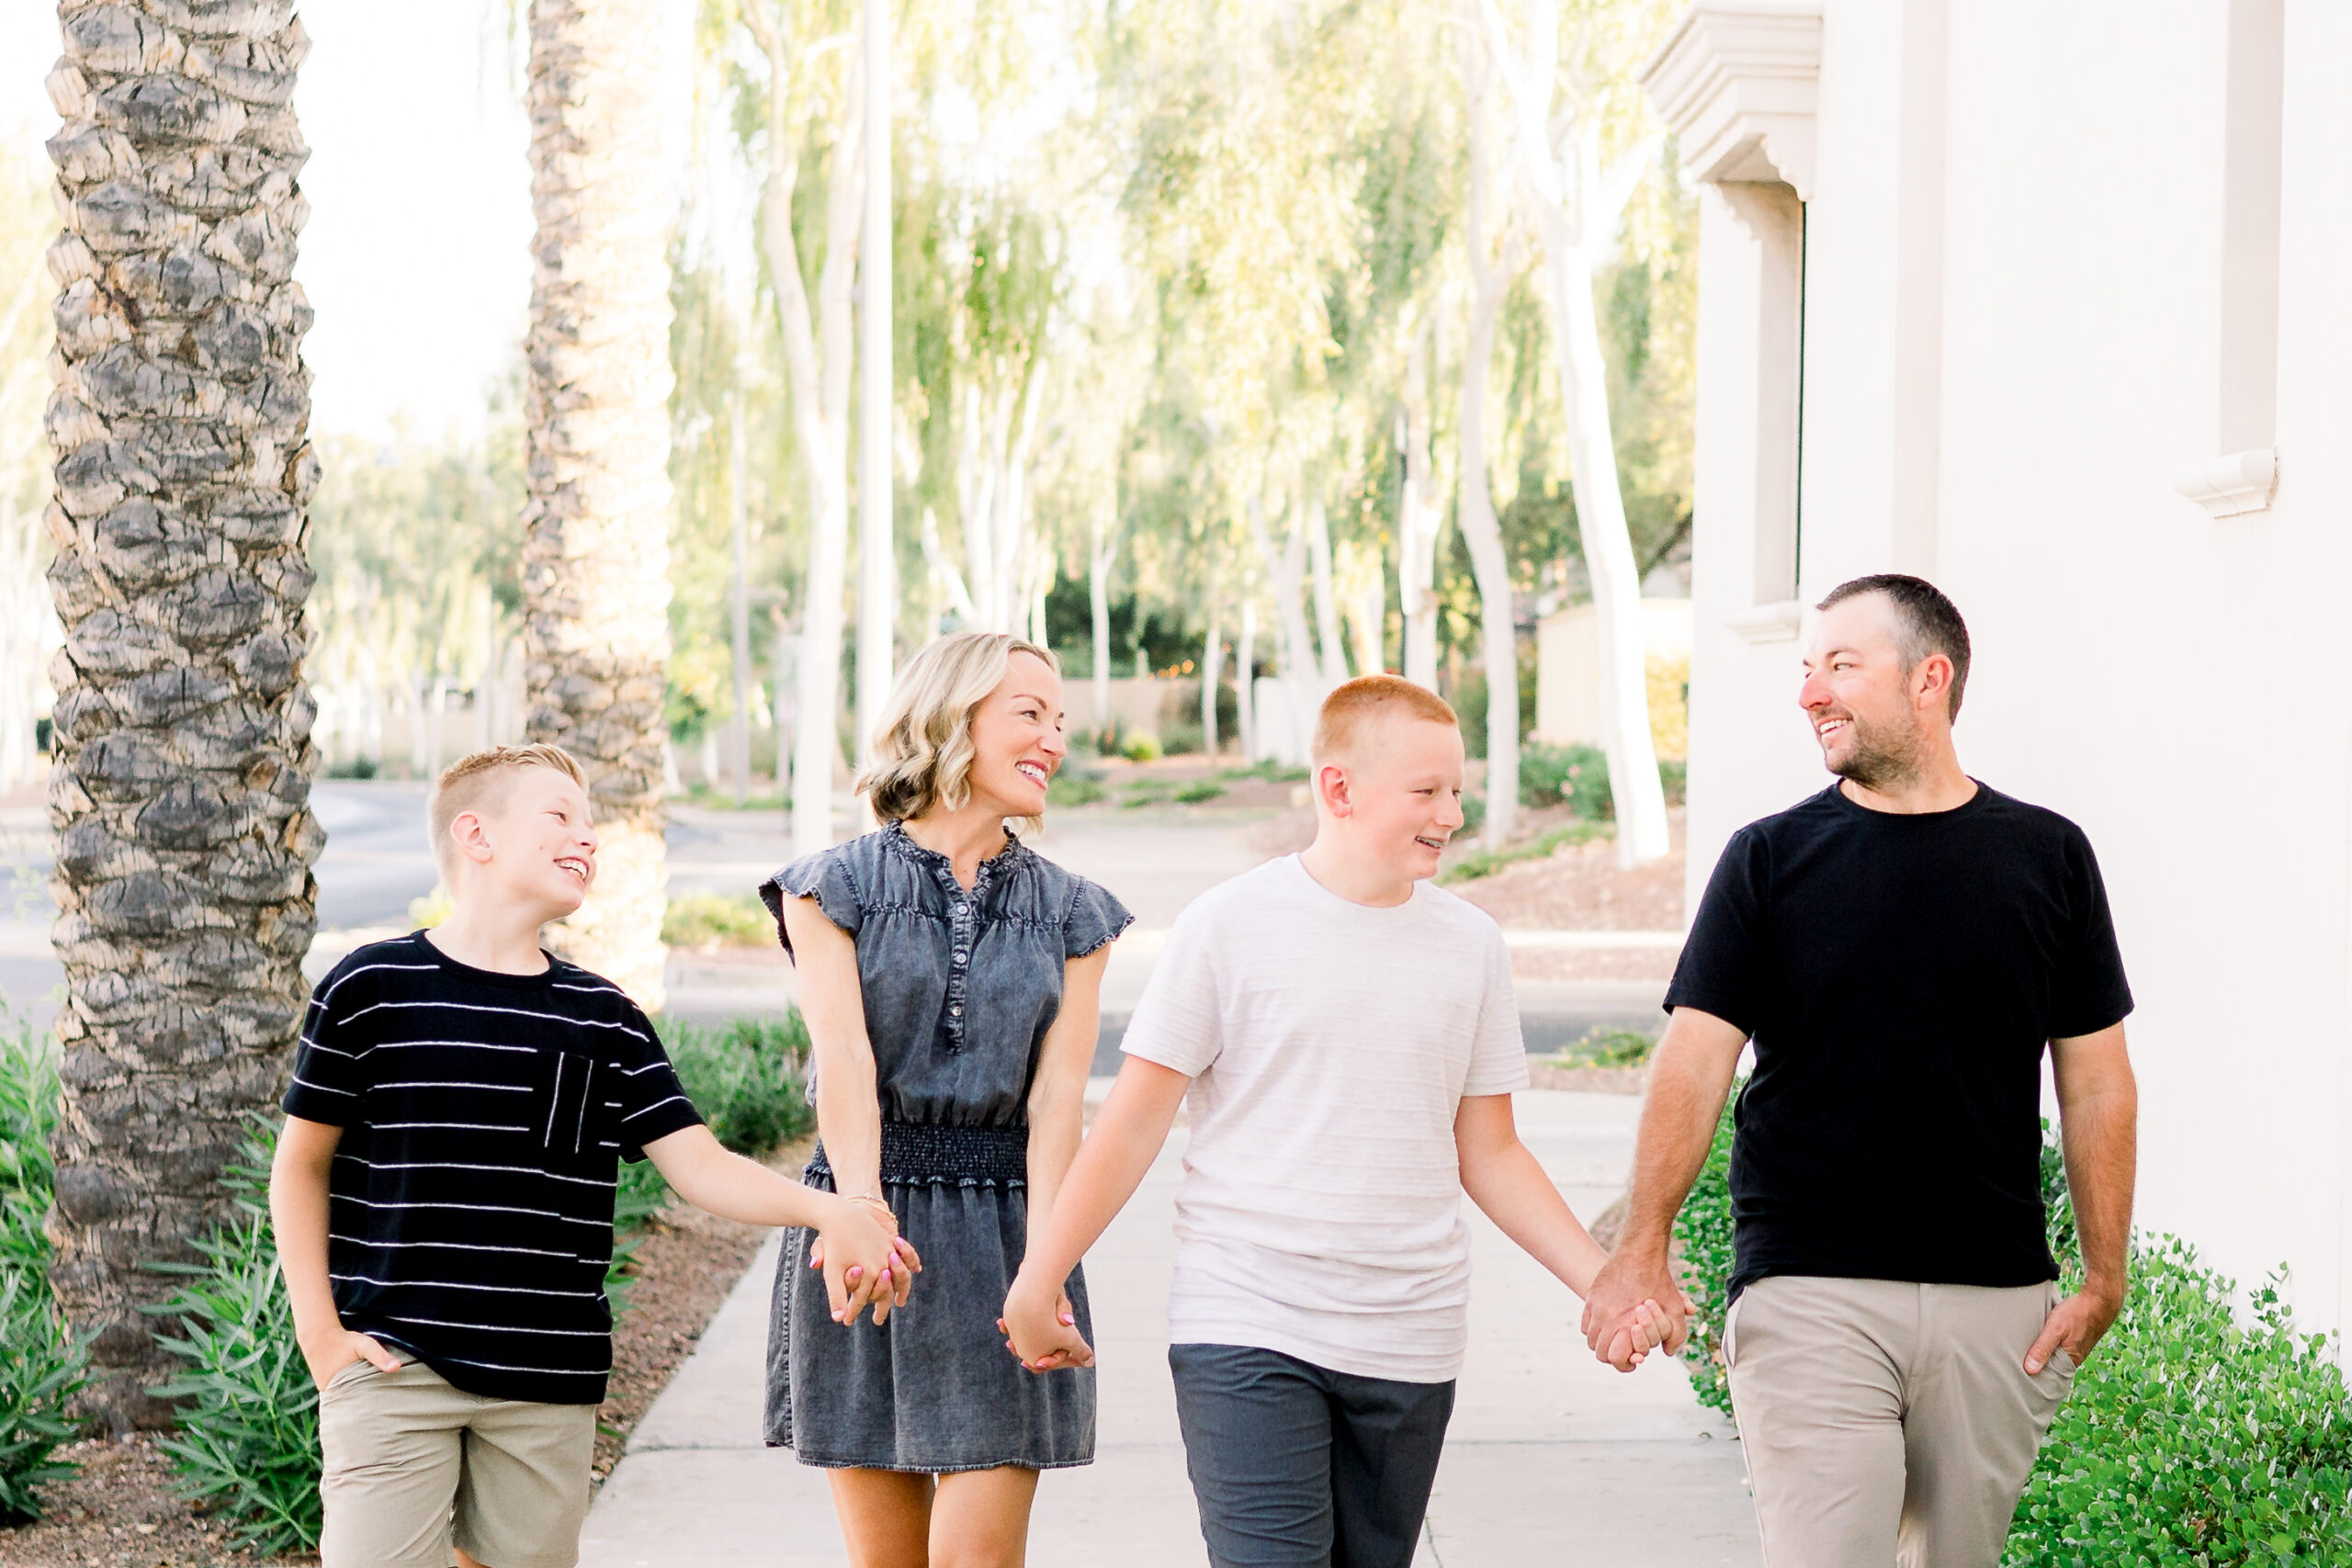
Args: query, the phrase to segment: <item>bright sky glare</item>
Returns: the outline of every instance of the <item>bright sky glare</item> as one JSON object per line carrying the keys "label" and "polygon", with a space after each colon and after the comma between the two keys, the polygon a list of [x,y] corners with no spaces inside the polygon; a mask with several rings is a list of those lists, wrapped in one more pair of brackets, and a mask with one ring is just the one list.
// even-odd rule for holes
{"label": "bright sky glare", "polygon": [[[300,13],[313,45],[300,75],[295,107],[312,155],[300,178],[311,209],[296,271],[318,316],[303,352],[314,374],[312,430],[384,439],[402,422],[421,435],[478,429],[491,385],[518,359],[531,282],[528,128],[500,29],[507,7],[497,0],[303,0]],[[54,6],[46,0],[0,0],[0,133],[36,156],[58,122],[41,83],[60,54]],[[666,68],[680,124],[685,108],[684,6],[675,4]]]}

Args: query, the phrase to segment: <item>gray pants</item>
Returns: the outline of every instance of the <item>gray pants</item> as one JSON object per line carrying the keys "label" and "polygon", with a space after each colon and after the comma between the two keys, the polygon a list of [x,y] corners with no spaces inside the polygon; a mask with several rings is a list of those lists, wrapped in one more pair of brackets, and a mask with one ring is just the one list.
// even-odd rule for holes
{"label": "gray pants", "polygon": [[1750,1285],[1733,1305],[1724,1334],[1729,1379],[1770,1568],[1996,1568],[2013,1512],[2053,1415],[2073,1382],[2074,1362],[2063,1349],[2034,1377],[2021,1364],[2059,1295],[2054,1283],[2007,1289],[1811,1277],[1772,1277]]}
{"label": "gray pants", "polygon": [[1267,1348],[1179,1343],[1170,1349],[1180,1425],[1206,1544],[1214,1568],[1409,1568],[1423,1521],[1454,1397],[1454,1383],[1414,1383],[1341,1373]]}

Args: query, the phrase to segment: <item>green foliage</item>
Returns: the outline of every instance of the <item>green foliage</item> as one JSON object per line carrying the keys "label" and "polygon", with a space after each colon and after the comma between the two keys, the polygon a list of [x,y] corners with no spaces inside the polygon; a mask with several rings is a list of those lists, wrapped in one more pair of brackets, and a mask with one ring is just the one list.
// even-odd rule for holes
{"label": "green foliage", "polygon": [[758,1157],[813,1129],[815,1116],[807,1098],[808,1032],[797,1008],[779,1020],[741,1018],[718,1027],[685,1021],[664,1021],[660,1031],[684,1089],[723,1147]]}
{"label": "green foliage", "polygon": [[1676,1221],[1674,1231],[1682,1287],[1694,1307],[1681,1356],[1700,1404],[1729,1416],[1732,1409],[1722,1344],[1724,1318],[1728,1309],[1728,1283],[1735,1266],[1733,1215],[1728,1174],[1737,1101],[1747,1081],[1743,1077],[1735,1087],[1718,1123],[1706,1161]]}
{"label": "green foliage", "polygon": [[0,1264],[0,1528],[29,1522],[42,1516],[41,1486],[74,1476],[78,1467],[52,1460],[53,1450],[74,1438],[78,1426],[70,1415],[73,1401],[87,1382],[89,1336],[76,1337],[66,1330],[47,1289],[46,1275],[10,1264]]}
{"label": "green foliage", "polygon": [[89,1339],[66,1331],[50,1293],[46,1271],[51,1248],[41,1228],[53,1194],[53,1167],[49,1143],[60,1109],[54,1043],[19,1021],[0,1033],[0,1527],[28,1522],[41,1515],[40,1486],[72,1476],[75,1467],[53,1461],[54,1450],[75,1436],[71,1404],[87,1380]]}
{"label": "green foliage", "polygon": [[1276,783],[1300,783],[1307,781],[1310,776],[1309,770],[1304,767],[1286,766],[1268,758],[1250,766],[1228,767],[1219,772],[1217,778],[1228,782],[1254,779]]}
{"label": "green foliage", "polygon": [[19,1270],[37,1275],[46,1268],[51,1247],[42,1227],[51,1201],[54,1170],[50,1141],[58,1119],[60,1100],[55,1043],[20,1020],[0,1024],[0,1270]]}
{"label": "green foliage", "polygon": [[1163,753],[1170,756],[1197,754],[1203,751],[1205,742],[1204,731],[1197,722],[1178,721],[1162,725],[1161,742]]}
{"label": "green foliage", "polygon": [[1564,1066],[1619,1068],[1643,1066],[1649,1061],[1657,1043],[1655,1037],[1636,1030],[1596,1026],[1561,1055]]}
{"label": "green foliage", "polygon": [[1080,807],[1093,804],[1104,799],[1106,792],[1101,769],[1066,765],[1054,775],[1048,785],[1048,804],[1055,807]]}
{"label": "green foliage", "polygon": [[[2352,1562],[2352,1396],[2322,1337],[2297,1335],[2275,1279],[2252,1293],[2242,1316],[2233,1281],[2200,1265],[2193,1247],[2166,1235],[2134,1245],[2132,1290],[2121,1314],[2083,1367],[2055,1417],[2013,1520],[2004,1561],[2007,1568],[2300,1568]],[[1727,1107],[1704,1168],[1675,1225],[1685,1288],[1697,1308],[1683,1355],[1699,1401],[1728,1415],[1731,1409],[1720,1344],[1734,1251],[1728,1168],[1734,1115]],[[2081,1265],[2062,1158],[2055,1139],[2046,1139],[2041,1171],[2051,1236],[2067,1291],[2080,1287]]]}
{"label": "green foliage", "polygon": [[1464,817],[1464,821],[1458,835],[1465,836],[1476,833],[1484,827],[1487,815],[1487,803],[1484,794],[1464,792],[1460,803]]}
{"label": "green foliage", "polygon": [[179,1332],[158,1334],[158,1342],[184,1363],[178,1375],[151,1392],[181,1402],[181,1429],[160,1445],[173,1459],[178,1493],[230,1521],[233,1544],[256,1555],[315,1548],[321,1527],[318,1394],[296,1338],[291,1309],[266,1208],[267,1172],[277,1136],[273,1125],[256,1115],[254,1130],[222,1176],[238,1206],[237,1218],[197,1244],[203,1262],[150,1266],[183,1278],[182,1288],[153,1311]]}
{"label": "green foliage", "polygon": [[1125,758],[1132,762],[1146,763],[1159,760],[1163,751],[1159,738],[1148,733],[1138,733],[1126,739],[1122,750]]}
{"label": "green foliage", "polygon": [[1521,804],[1532,808],[1566,803],[1577,818],[1596,821],[1613,818],[1607,758],[1600,749],[1581,744],[1558,747],[1538,742],[1523,747],[1521,758],[1520,788]]}
{"label": "green foliage", "polygon": [[1560,849],[1611,835],[1613,829],[1610,824],[1578,820],[1547,831],[1532,840],[1497,851],[1476,851],[1442,870],[1438,880],[1451,884],[1484,878],[1521,862],[1546,858]]}
{"label": "green foliage", "polygon": [[662,921],[662,940],[673,947],[709,949],[729,946],[771,946],[776,942],[775,920],[758,896],[696,893],[672,897]]}
{"label": "green foliage", "polygon": [[1227,792],[1223,784],[1211,781],[1200,781],[1186,786],[1174,794],[1173,799],[1180,804],[1198,804],[1222,797]]}
{"label": "green foliage", "polygon": [[1119,805],[1129,809],[1166,804],[1173,791],[1172,782],[1163,779],[1148,778],[1130,781],[1125,784]]}

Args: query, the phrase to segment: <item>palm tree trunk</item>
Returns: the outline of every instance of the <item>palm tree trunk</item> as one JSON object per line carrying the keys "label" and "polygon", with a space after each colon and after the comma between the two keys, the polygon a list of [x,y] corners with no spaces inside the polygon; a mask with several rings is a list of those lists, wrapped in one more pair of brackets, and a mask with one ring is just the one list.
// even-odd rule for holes
{"label": "palm tree trunk", "polygon": [[650,1011],[663,1002],[664,817],[662,770],[668,629],[669,272],[661,225],[647,221],[644,206],[660,185],[659,0],[531,0],[528,101],[537,231],[527,359],[527,486],[522,564],[530,739],[564,745],[587,771],[601,842],[597,881],[587,903],[554,937],[568,956],[612,980]]}
{"label": "palm tree trunk", "polygon": [[96,1337],[95,1409],[118,1428],[164,1423],[170,1412],[143,1393],[167,1364],[139,1306],[170,1294],[175,1281],[141,1265],[192,1257],[190,1240],[232,1212],[217,1177],[244,1133],[244,1117],[273,1103],[296,1040],[305,991],[300,965],[313,935],[319,828],[308,807],[315,705],[300,675],[309,589],[303,511],[319,474],[307,437],[309,378],[299,352],[312,314],[291,275],[306,207],[295,179],[306,157],[290,99],[308,39],[288,9],[239,2],[194,8],[160,0],[63,0],[64,57],[49,83],[64,124],[51,142],[65,228],[48,257],[59,284],[56,385],[47,426],[56,454],[51,587],[67,640],[55,671],[56,945],[69,989],[54,1026],[64,1051],[51,1280],[69,1315]]}

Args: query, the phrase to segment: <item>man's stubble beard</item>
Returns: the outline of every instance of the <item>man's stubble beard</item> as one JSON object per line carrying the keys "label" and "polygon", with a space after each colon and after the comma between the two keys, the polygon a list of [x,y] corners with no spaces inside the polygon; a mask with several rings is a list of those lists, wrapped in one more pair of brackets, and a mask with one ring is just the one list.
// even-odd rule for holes
{"label": "man's stubble beard", "polygon": [[1919,728],[1916,725],[1896,731],[1868,723],[1857,715],[1849,715],[1855,744],[1843,760],[1824,760],[1830,773],[1872,792],[1886,793],[1915,781],[1920,773]]}

